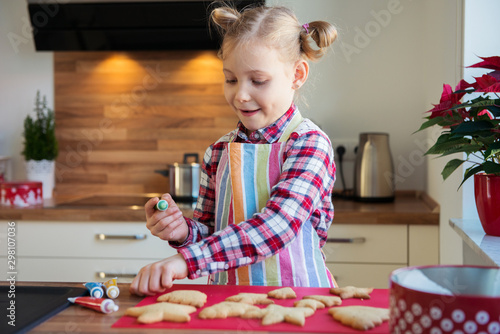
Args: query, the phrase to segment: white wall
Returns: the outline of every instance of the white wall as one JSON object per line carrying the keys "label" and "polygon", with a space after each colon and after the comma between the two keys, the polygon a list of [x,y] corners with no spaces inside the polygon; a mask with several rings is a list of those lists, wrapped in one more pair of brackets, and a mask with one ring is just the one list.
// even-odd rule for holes
{"label": "white wall", "polygon": [[[449,84],[454,87],[462,77],[462,19],[463,5],[462,1],[449,0],[445,1],[426,1],[426,20],[425,24],[428,47],[425,51],[426,68],[425,66],[426,83],[424,97],[426,101],[426,110],[432,109],[432,104],[439,103],[443,84]],[[427,189],[430,196],[440,203],[440,264],[462,264],[462,243],[460,238],[449,226],[449,218],[461,218],[462,212],[462,189],[457,190],[462,178],[459,171],[443,181],[441,172],[449,158],[437,158],[433,156],[428,159],[428,168]],[[440,133],[439,128],[435,127],[427,131],[429,143],[434,143]],[[449,15],[444,19],[438,13],[442,11],[448,11]]]}
{"label": "white wall", "polygon": [[[451,34],[451,38],[455,40],[456,13],[448,9],[455,6],[456,0],[444,1],[433,14],[442,24],[428,27],[428,23],[432,19],[427,11],[428,4],[435,1],[387,0],[314,0],[310,1],[290,0],[275,0],[270,3],[286,5],[294,10],[300,21],[305,23],[314,20],[326,20],[337,26],[340,38],[334,44],[333,51],[311,68],[311,81],[306,84],[304,93],[310,108],[300,105],[301,109],[328,133],[335,145],[337,141],[350,140],[357,142],[360,132],[388,132],[396,171],[396,190],[425,190],[426,160],[423,156],[426,146],[426,133],[411,134],[419,128],[425,111],[430,109],[430,102],[425,98],[429,84],[435,86],[434,96],[438,99],[443,78],[436,78],[431,83],[427,75],[428,61],[421,55],[436,53],[441,57],[454,59],[455,49],[431,49],[428,38],[432,39],[436,34]],[[345,168],[347,188],[352,187],[354,162],[347,162]],[[450,22],[452,30],[436,31]],[[436,68],[442,63],[435,58]],[[341,190],[341,184],[338,179],[336,186]]]}
{"label": "white wall", "polygon": [[27,2],[18,0],[1,0],[0,5],[0,114],[0,155],[12,157],[9,174],[12,179],[19,180],[25,178],[24,161],[20,153],[23,148],[23,121],[27,114],[32,112],[37,89],[42,94],[47,96],[49,107],[53,108],[53,58],[51,52],[35,53],[31,32],[31,28],[28,21]]}

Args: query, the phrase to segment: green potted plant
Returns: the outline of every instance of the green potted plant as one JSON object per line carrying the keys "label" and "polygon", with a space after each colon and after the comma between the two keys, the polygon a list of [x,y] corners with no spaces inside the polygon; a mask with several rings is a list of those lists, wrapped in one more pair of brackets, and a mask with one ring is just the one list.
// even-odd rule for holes
{"label": "green potted plant", "polygon": [[467,161],[471,166],[465,169],[463,179],[459,187],[470,177],[474,175],[474,182],[476,205],[481,222],[487,234],[500,236],[500,171],[500,56],[482,58],[482,61],[469,67],[490,69],[494,70],[475,79],[471,84],[462,79],[453,91],[450,85],[444,84],[440,102],[427,112],[430,113],[418,131],[434,126],[442,127],[442,132],[436,141],[425,154],[436,154],[442,157],[457,153],[463,153],[463,159],[450,159],[441,172],[444,180]]}
{"label": "green potted plant", "polygon": [[33,118],[28,114],[24,121],[24,148],[22,152],[26,162],[27,174],[28,180],[35,181],[41,181],[43,184],[43,198],[51,198],[55,181],[55,160],[58,154],[58,142],[55,133],[55,118],[54,111],[47,106],[46,96],[40,97],[40,92],[37,91],[35,102],[35,117]]}

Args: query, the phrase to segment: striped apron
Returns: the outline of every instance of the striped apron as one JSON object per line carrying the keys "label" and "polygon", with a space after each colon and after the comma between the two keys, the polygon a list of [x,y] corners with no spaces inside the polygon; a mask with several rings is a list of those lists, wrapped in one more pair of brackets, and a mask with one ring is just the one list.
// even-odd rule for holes
{"label": "striped apron", "polygon": [[[249,219],[264,208],[274,186],[278,182],[282,167],[282,159],[287,140],[291,134],[304,119],[298,112],[293,118],[278,142],[270,144],[250,144],[233,142],[236,136],[231,139],[221,157],[216,178],[216,196],[215,231],[223,230],[228,224],[237,224]],[[283,286],[329,287],[335,286],[333,277],[325,265],[323,254],[319,246],[320,240],[310,221],[305,221],[296,237],[289,246],[273,256],[262,261],[234,269],[213,274],[210,280],[212,284]]]}

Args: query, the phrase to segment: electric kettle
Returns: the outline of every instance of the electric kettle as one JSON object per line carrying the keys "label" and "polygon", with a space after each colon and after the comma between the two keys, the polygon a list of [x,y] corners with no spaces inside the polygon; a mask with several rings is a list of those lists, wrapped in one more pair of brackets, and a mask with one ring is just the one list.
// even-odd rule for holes
{"label": "electric kettle", "polygon": [[354,199],[359,201],[374,202],[390,202],[394,200],[394,167],[389,145],[389,134],[385,133],[361,133],[359,136],[359,143],[357,151],[355,163],[354,186]]}

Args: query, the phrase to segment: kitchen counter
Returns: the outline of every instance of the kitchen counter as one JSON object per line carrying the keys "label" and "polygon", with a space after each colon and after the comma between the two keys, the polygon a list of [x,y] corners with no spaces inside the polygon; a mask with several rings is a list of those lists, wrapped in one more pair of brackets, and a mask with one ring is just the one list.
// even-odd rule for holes
{"label": "kitchen counter", "polygon": [[[159,333],[165,331],[157,328],[112,328],[111,326],[122,317],[126,309],[137,305],[144,297],[135,296],[129,293],[129,284],[119,283],[120,294],[118,298],[114,300],[119,307],[118,311],[108,314],[104,314],[76,305],[71,305],[42,323],[32,329],[29,333],[128,333]],[[170,329],[169,332],[182,333],[186,334],[211,332],[216,333],[239,333],[246,332],[245,328],[240,328],[233,330],[211,330],[182,328],[184,329]],[[30,286],[71,287],[82,287],[81,283],[60,283],[50,282],[46,283],[32,282],[16,282],[16,288],[23,285]],[[388,291],[385,289],[371,293],[373,297],[370,302],[378,307],[382,307],[389,304],[388,295]],[[344,330],[344,326],[337,323],[331,318],[331,330],[334,332],[340,329]],[[356,304],[365,303],[361,300],[353,299],[345,302],[347,304]],[[389,329],[386,322],[379,328],[379,332]],[[208,292],[209,286],[206,286],[206,293],[215,298],[221,298]],[[317,292],[318,289],[324,289],[329,290],[326,288],[300,288],[303,289],[317,289],[312,291]],[[224,295],[231,295],[234,293],[225,289]],[[247,331],[254,333],[256,331],[250,326]],[[237,321],[236,318],[228,318],[227,321]],[[20,314],[22,310],[18,309],[15,314]],[[345,327],[346,332],[351,332],[351,329]],[[264,331],[257,331],[260,333],[271,333]],[[267,288],[265,287],[254,287],[257,288]],[[2,285],[7,284],[3,281]],[[278,333],[287,333],[281,331]]]}
{"label": "kitchen counter", "polygon": [[464,246],[464,264],[477,265],[500,266],[500,237],[486,235],[479,221],[478,220],[450,219],[450,226],[454,229],[463,240]]}
{"label": "kitchen counter", "polygon": [[[87,197],[79,197],[71,199],[53,199],[45,201],[43,206],[31,208],[15,208],[0,206],[0,220],[17,221],[65,221],[69,222],[76,221],[103,222],[101,221],[140,222],[145,221],[145,217],[143,205],[150,198],[161,194],[132,194],[128,195],[98,195]],[[333,224],[398,224],[421,225],[439,225],[439,207],[426,193],[411,191],[397,192],[395,201],[390,203],[363,203],[334,197],[335,215]],[[193,209],[192,205],[185,204],[181,207],[186,217],[192,217]]]}

